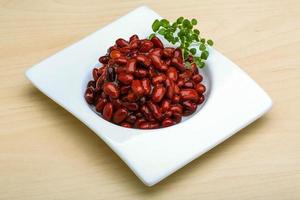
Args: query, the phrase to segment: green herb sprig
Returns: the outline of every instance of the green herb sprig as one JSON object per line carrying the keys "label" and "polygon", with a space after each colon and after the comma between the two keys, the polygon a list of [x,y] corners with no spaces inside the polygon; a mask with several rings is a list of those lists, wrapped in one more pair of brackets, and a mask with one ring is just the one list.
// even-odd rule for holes
{"label": "green herb sprig", "polygon": [[[171,24],[168,20],[164,19],[159,20],[157,19],[153,22],[152,27],[153,32],[149,37],[150,39],[154,36],[158,34],[164,37],[166,40],[174,45],[179,45],[180,49],[182,50],[182,54],[184,59],[187,66],[190,66],[190,64],[187,60],[188,56],[191,55],[194,57],[194,61],[198,67],[203,68],[205,65],[205,60],[207,60],[209,53],[206,47],[214,45],[212,39],[206,39],[200,36],[200,31],[193,26],[197,25],[197,19],[188,20],[183,17],[179,17],[176,21]],[[199,56],[196,56],[197,52],[197,47],[200,51]]]}

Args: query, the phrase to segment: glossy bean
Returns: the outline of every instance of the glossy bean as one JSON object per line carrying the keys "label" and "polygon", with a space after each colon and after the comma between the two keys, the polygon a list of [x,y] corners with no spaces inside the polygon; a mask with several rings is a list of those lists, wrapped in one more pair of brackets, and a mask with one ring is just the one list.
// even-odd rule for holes
{"label": "glossy bean", "polygon": [[127,118],[128,113],[127,109],[123,108],[119,108],[113,115],[113,123],[114,121],[117,125],[118,124],[124,120],[125,120],[126,116]]}
{"label": "glossy bean", "polygon": [[190,101],[197,102],[199,97],[199,96],[196,90],[192,89],[183,89],[180,91],[180,95],[183,101],[188,100],[192,100]]}
{"label": "glossy bean", "polygon": [[131,82],[132,82],[134,78],[132,74],[122,73],[120,73],[117,78],[122,84],[127,85],[131,84]]}
{"label": "glossy bean", "polygon": [[154,87],[152,94],[152,100],[155,102],[160,102],[164,96],[166,92],[166,90],[164,86],[158,85]]}
{"label": "glossy bean", "polygon": [[111,121],[113,114],[113,107],[112,103],[108,102],[108,104],[107,102],[105,106],[104,106],[102,114],[104,119],[108,120],[106,121]]}
{"label": "glossy bean", "polygon": [[103,91],[109,96],[113,98],[118,98],[120,94],[120,90],[119,89],[115,84],[111,82],[106,82],[108,83],[104,83],[103,87]]}
{"label": "glossy bean", "polygon": [[143,88],[140,80],[136,79],[137,80],[133,80],[131,86],[133,93],[137,96],[142,96],[144,92],[144,89]]}

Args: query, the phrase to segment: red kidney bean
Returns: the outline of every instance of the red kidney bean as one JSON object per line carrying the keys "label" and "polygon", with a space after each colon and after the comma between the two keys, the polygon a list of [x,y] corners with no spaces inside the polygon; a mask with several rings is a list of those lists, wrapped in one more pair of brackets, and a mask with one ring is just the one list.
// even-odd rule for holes
{"label": "red kidney bean", "polygon": [[138,118],[134,124],[134,128],[135,127],[139,128],[140,124],[144,122],[145,122],[147,121],[143,118]]}
{"label": "red kidney bean", "polygon": [[135,34],[131,36],[129,40],[131,42],[136,40],[140,40],[139,39],[138,35]]}
{"label": "red kidney bean", "polygon": [[196,84],[201,82],[203,79],[203,78],[200,74],[196,74],[192,76],[192,79]]}
{"label": "red kidney bean", "polygon": [[169,79],[174,80],[172,81],[177,81],[178,77],[178,74],[176,68],[172,67],[169,67],[166,73]]}
{"label": "red kidney bean", "polygon": [[143,129],[150,129],[150,122],[143,122],[139,124],[138,127],[138,128]]}
{"label": "red kidney bean", "polygon": [[136,59],[130,59],[127,63],[126,68],[126,72],[129,73],[134,73],[136,69],[136,61],[137,63]]}
{"label": "red kidney bean", "polygon": [[132,114],[131,114],[127,116],[125,120],[127,122],[131,124],[134,124],[135,123],[137,119],[136,115]]}
{"label": "red kidney bean", "polygon": [[126,95],[128,96],[123,97],[123,101],[135,102],[138,98],[133,92],[130,92]]}
{"label": "red kidney bean", "polygon": [[162,56],[162,49],[158,48],[154,48],[150,50],[149,53],[160,57]]}
{"label": "red kidney bean", "polygon": [[122,105],[128,109],[128,110],[133,111],[137,111],[139,107],[137,103],[129,102],[122,102]]}
{"label": "red kidney bean", "polygon": [[132,128],[133,127],[130,123],[124,122],[123,121],[120,125],[123,127],[128,128]]}
{"label": "red kidney bean", "polygon": [[203,94],[206,90],[206,88],[203,84],[199,83],[195,86],[195,89],[198,93],[199,95]]}
{"label": "red kidney bean", "polygon": [[194,57],[191,55],[189,55],[187,59],[190,63],[193,63],[194,61]]}
{"label": "red kidney bean", "polygon": [[156,85],[165,81],[166,79],[166,75],[164,74],[160,74],[152,78],[152,84],[155,85]]}
{"label": "red kidney bean", "polygon": [[103,64],[107,64],[109,60],[109,57],[107,56],[102,56],[99,58],[99,62]]}
{"label": "red kidney bean", "polygon": [[182,106],[180,105],[182,104],[173,104],[172,106],[171,104],[170,111],[172,111],[172,113],[178,113],[182,114],[183,110]]}
{"label": "red kidney bean", "polygon": [[167,91],[166,96],[170,99],[172,99],[175,93],[175,86],[174,82],[170,79],[168,79],[170,78],[166,79],[166,83]]}
{"label": "red kidney bean", "polygon": [[183,115],[186,116],[192,114],[197,108],[197,104],[191,101],[186,101],[182,102],[183,107],[184,105],[185,111]]}
{"label": "red kidney bean", "polygon": [[125,94],[126,94],[130,91],[131,87],[131,85],[124,85],[120,87],[120,94],[124,95]]}
{"label": "red kidney bean", "polygon": [[197,103],[199,105],[203,103],[205,99],[205,97],[202,93],[202,96],[201,94]]}
{"label": "red kidney bean", "polygon": [[174,87],[174,93],[176,94],[180,94],[180,87],[179,89],[178,85],[175,84]]}
{"label": "red kidney bean", "polygon": [[147,78],[143,78],[141,81],[142,86],[144,90],[144,94],[147,95],[149,95],[151,91],[151,87],[150,80]]}
{"label": "red kidney bean", "polygon": [[183,86],[185,81],[181,78],[180,77],[177,81],[177,85],[178,87],[182,87]]}
{"label": "red kidney bean", "polygon": [[152,115],[158,120],[160,120],[162,118],[162,114],[158,105],[150,101],[148,102],[147,103],[148,108],[152,111]]}
{"label": "red kidney bean", "polygon": [[176,104],[180,102],[181,98],[179,95],[174,95],[173,100],[172,98],[172,103]]}
{"label": "red kidney bean", "polygon": [[148,121],[155,121],[155,120],[149,108],[145,105],[144,105],[142,106],[141,106],[140,110],[144,116]]}
{"label": "red kidney bean", "polygon": [[180,95],[183,101],[188,100],[192,100],[190,101],[197,102],[199,97],[199,96],[196,90],[192,89],[183,89],[180,91]]}
{"label": "red kidney bean", "polygon": [[100,91],[104,82],[106,78],[106,73],[103,73],[98,79],[96,82],[95,91]]}
{"label": "red kidney bean", "polygon": [[114,109],[117,109],[121,107],[122,103],[120,99],[114,99],[110,97],[110,101],[113,105]]}
{"label": "red kidney bean", "polygon": [[96,82],[99,77],[98,73],[98,69],[96,68],[94,68],[92,72],[93,78]]}
{"label": "red kidney bean", "polygon": [[144,115],[140,112],[136,112],[135,115],[137,118],[142,118],[143,116]]}
{"label": "red kidney bean", "polygon": [[160,39],[158,37],[154,36],[153,38],[152,36],[151,42],[153,43],[154,47],[156,47],[162,49],[164,48],[164,46]]}
{"label": "red kidney bean", "polygon": [[132,82],[134,78],[133,75],[125,73],[120,73],[117,78],[118,78],[119,81],[123,84],[128,85],[132,83],[130,82]]}
{"label": "red kidney bean", "polygon": [[182,59],[182,53],[181,49],[177,48],[176,48],[174,52],[174,55],[172,56]]}
{"label": "red kidney bean", "polygon": [[106,82],[108,83],[104,83],[103,87],[103,91],[109,96],[113,98],[118,98],[120,94],[120,90],[119,89],[115,84],[111,82]]}
{"label": "red kidney bean", "polygon": [[144,95],[143,97],[140,98],[138,103],[141,105],[145,104],[146,103],[146,99]]}
{"label": "red kidney bean", "polygon": [[160,102],[164,96],[166,92],[166,90],[164,86],[158,85],[154,87],[152,94],[152,100],[155,102]]}
{"label": "red kidney bean", "polygon": [[115,68],[111,66],[109,66],[108,68],[107,66],[106,73],[106,80],[110,82],[111,82],[115,81],[116,73],[115,72]]}
{"label": "red kidney bean", "polygon": [[140,41],[138,40],[134,40],[129,43],[129,48],[132,49],[137,49],[139,47]]}
{"label": "red kidney bean", "polygon": [[119,57],[114,60],[115,62],[116,63],[120,65],[126,65],[127,63],[127,59],[124,57]]}
{"label": "red kidney bean", "polygon": [[168,70],[168,68],[169,68],[167,64],[163,63],[157,68],[157,69],[164,72]]}
{"label": "red kidney bean", "polygon": [[185,71],[185,67],[182,60],[181,59],[177,57],[173,57],[171,60],[171,64],[177,68],[178,70],[182,72]]}
{"label": "red kidney bean", "polygon": [[154,67],[152,66],[150,66],[149,69],[149,73],[148,74],[150,77],[151,78],[157,75],[157,73]]}
{"label": "red kidney bean", "polygon": [[108,54],[114,50],[118,49],[117,45],[114,45],[110,47],[109,48],[107,51]]}
{"label": "red kidney bean", "polygon": [[169,66],[171,65],[171,59],[167,58],[168,59],[164,59],[165,64]]}
{"label": "red kidney bean", "polygon": [[137,80],[133,80],[131,86],[133,93],[137,96],[142,96],[144,92],[144,90],[142,86],[141,81],[136,79]]}
{"label": "red kidney bean", "polygon": [[138,50],[141,52],[147,52],[151,49],[153,48],[153,43],[149,40],[145,40],[141,45],[140,49]]}
{"label": "red kidney bean", "polygon": [[172,115],[173,114],[172,111],[169,110],[163,113],[163,118],[170,118]]}
{"label": "red kidney bean", "polygon": [[116,74],[125,73],[126,72],[126,68],[121,66],[119,66],[115,68],[115,70]]}
{"label": "red kidney bean", "polygon": [[174,125],[175,123],[172,119],[168,118],[165,118],[162,122],[162,127],[168,127]]}
{"label": "red kidney bean", "polygon": [[162,99],[161,106],[161,112],[163,113],[169,110],[170,108],[171,102],[169,100],[165,99],[163,101]]}
{"label": "red kidney bean", "polygon": [[199,70],[196,64],[194,63],[191,64],[191,69],[193,73],[194,74],[198,74],[199,72]]}
{"label": "red kidney bean", "polygon": [[186,81],[183,85],[182,87],[187,88],[194,88],[194,82],[189,80],[190,81]]}
{"label": "red kidney bean", "polygon": [[101,98],[106,99],[110,97],[106,94],[104,93],[106,92],[101,92],[100,97]]}
{"label": "red kidney bean", "polygon": [[113,115],[113,107],[112,103],[108,102],[108,104],[107,102],[103,109],[103,113],[102,114],[104,119],[107,119],[105,120],[110,121]]}
{"label": "red kidney bean", "polygon": [[122,56],[121,52],[117,50],[113,50],[110,52],[110,56],[113,60],[114,59],[118,58]]}
{"label": "red kidney bean", "polygon": [[191,70],[185,70],[183,73],[179,74],[179,78],[183,79],[185,82],[191,79],[193,74]]}
{"label": "red kidney bean", "polygon": [[150,54],[149,57],[152,61],[152,62],[155,67],[155,68],[160,69],[161,67],[162,62],[159,56],[152,54]]}
{"label": "red kidney bean", "polygon": [[143,64],[143,66],[148,67],[151,65],[151,59],[150,59],[144,55],[140,54],[136,56],[136,58],[137,62]]}
{"label": "red kidney bean", "polygon": [[85,92],[85,100],[90,104],[92,104],[94,101],[94,89],[92,87],[88,87]]}
{"label": "red kidney bean", "polygon": [[162,54],[163,52],[163,57],[169,58],[173,57],[174,51],[175,49],[171,47],[167,47],[163,49]]}
{"label": "red kidney bean", "polygon": [[128,112],[125,108],[120,108],[114,113],[113,118],[113,123],[114,121],[117,125],[118,124],[124,120],[125,120],[126,116],[127,118]]}
{"label": "red kidney bean", "polygon": [[127,41],[121,38],[120,38],[116,40],[116,45],[119,47],[124,47],[129,45]]}
{"label": "red kidney bean", "polygon": [[94,81],[89,81],[87,85],[87,87],[90,87],[95,88],[96,86],[96,82]]}
{"label": "red kidney bean", "polygon": [[130,53],[131,50],[129,46],[127,46],[120,48],[119,51],[124,54],[126,54]]}
{"label": "red kidney bean", "polygon": [[142,68],[139,68],[135,70],[134,75],[135,77],[139,78],[143,78],[147,76],[148,75],[148,71],[147,70]]}
{"label": "red kidney bean", "polygon": [[176,112],[172,114],[171,119],[174,120],[175,123],[179,123],[182,119],[182,115],[180,113],[176,113]]}
{"label": "red kidney bean", "polygon": [[103,109],[107,102],[107,99],[103,98],[104,99],[101,98],[97,103],[95,108],[97,112],[102,112]]}

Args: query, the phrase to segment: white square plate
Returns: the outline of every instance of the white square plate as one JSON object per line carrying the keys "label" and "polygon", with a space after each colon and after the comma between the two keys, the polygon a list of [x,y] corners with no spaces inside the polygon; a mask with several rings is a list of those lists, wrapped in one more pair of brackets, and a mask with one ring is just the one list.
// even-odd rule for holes
{"label": "white square plate", "polygon": [[206,96],[207,100],[201,110],[188,119],[177,125],[167,128],[152,130],[142,130],[122,128],[104,120],[90,109],[83,97],[87,82],[91,77],[91,71],[100,56],[105,54],[108,47],[112,45],[117,38],[128,38],[133,34],[137,34],[142,38],[147,37],[151,32],[151,25],[154,20],[162,17],[147,7],[140,7],[107,26],[34,66],[25,73],[28,79],[40,90],[79,119],[90,128],[111,147],[146,185],[151,186],[155,184],[185,165],[225,140],[241,129],[260,117],[271,108],[272,102],[268,95],[246,74],[240,68],[214,49],[210,49],[210,56],[204,71],[205,81],[210,86]]}

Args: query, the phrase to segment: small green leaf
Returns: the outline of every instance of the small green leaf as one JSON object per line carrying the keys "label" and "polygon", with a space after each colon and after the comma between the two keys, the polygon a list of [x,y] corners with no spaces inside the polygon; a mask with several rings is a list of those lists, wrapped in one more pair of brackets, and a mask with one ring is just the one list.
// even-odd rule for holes
{"label": "small green leaf", "polygon": [[197,20],[193,18],[191,21],[192,25],[196,25],[197,24]]}
{"label": "small green leaf", "polygon": [[203,38],[199,41],[204,44],[206,40]]}
{"label": "small green leaf", "polygon": [[197,29],[194,29],[193,32],[197,35],[201,34],[199,33],[201,32]]}
{"label": "small green leaf", "polygon": [[208,39],[207,42],[208,45],[213,46],[213,41],[210,39]]}
{"label": "small green leaf", "polygon": [[161,25],[159,20],[157,19],[153,22],[152,26],[152,30],[155,32],[157,32]]}
{"label": "small green leaf", "polygon": [[184,27],[189,28],[191,25],[190,21],[188,19],[184,19],[182,24],[183,24]]}
{"label": "small green leaf", "polygon": [[169,27],[169,21],[165,19],[163,19],[160,21],[161,25],[162,26],[166,28]]}
{"label": "small green leaf", "polygon": [[161,28],[158,32],[160,35],[164,35],[166,30],[165,28]]}
{"label": "small green leaf", "polygon": [[206,47],[202,42],[199,47],[199,50],[202,51],[206,50]]}
{"label": "small green leaf", "polygon": [[191,48],[190,51],[193,55],[195,55],[197,51],[195,48]]}
{"label": "small green leaf", "polygon": [[184,18],[183,17],[179,17],[176,22],[179,24],[181,24],[183,22]]}
{"label": "small green leaf", "polygon": [[205,52],[204,50],[201,54],[201,58],[205,60],[208,58],[209,54],[209,52],[205,50]]}

